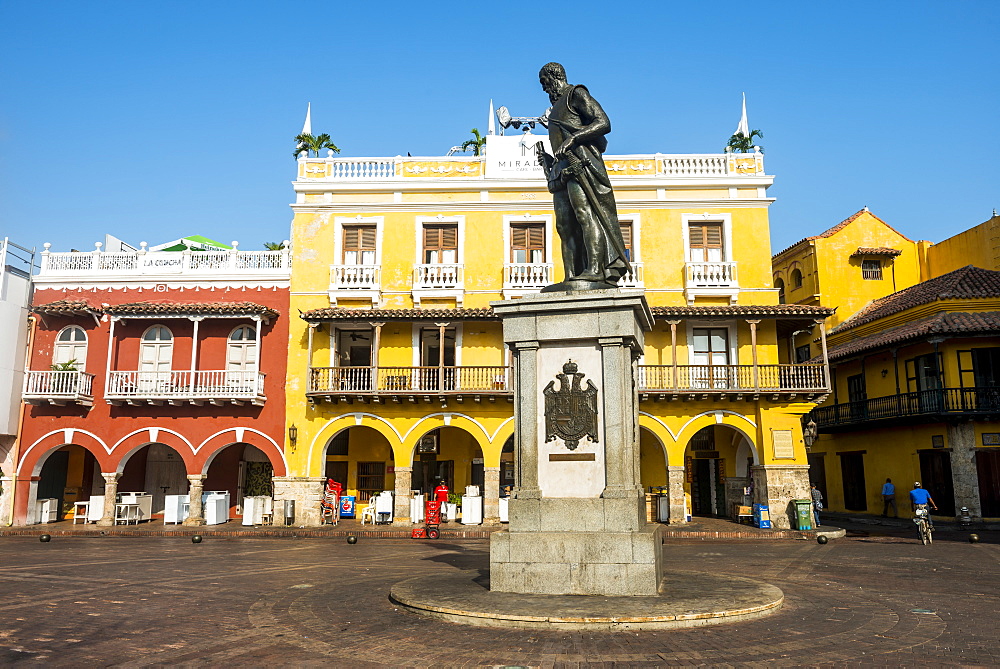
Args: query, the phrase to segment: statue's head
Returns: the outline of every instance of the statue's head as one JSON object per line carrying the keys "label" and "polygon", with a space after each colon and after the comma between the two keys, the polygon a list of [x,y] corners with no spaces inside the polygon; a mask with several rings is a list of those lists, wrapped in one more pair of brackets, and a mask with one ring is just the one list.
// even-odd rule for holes
{"label": "statue's head", "polygon": [[543,89],[550,97],[553,102],[557,99],[563,87],[567,84],[567,80],[565,70],[563,66],[556,62],[551,62],[544,65],[539,72],[539,80]]}

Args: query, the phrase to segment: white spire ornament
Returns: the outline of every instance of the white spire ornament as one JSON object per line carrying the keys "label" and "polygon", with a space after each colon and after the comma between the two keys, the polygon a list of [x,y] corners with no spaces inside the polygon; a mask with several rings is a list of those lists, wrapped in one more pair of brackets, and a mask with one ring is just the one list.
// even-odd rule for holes
{"label": "white spire ornament", "polygon": [[488,130],[487,135],[496,135],[496,116],[495,114],[493,101],[491,98],[489,109]]}
{"label": "white spire ornament", "polygon": [[750,134],[747,116],[745,92],[743,94],[741,118],[737,128],[734,133],[734,135],[741,135],[748,138]]}
{"label": "white spire ornament", "polygon": [[[304,124],[302,129],[301,134],[312,134],[311,123],[311,101],[307,105],[307,112],[305,118]],[[745,109],[744,111],[744,117],[745,115]]]}

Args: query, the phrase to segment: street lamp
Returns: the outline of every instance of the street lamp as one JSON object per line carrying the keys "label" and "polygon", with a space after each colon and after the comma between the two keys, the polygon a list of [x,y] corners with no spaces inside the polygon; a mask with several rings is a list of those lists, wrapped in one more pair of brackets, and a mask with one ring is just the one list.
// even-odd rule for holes
{"label": "street lamp", "polygon": [[293,449],[295,448],[297,441],[298,430],[295,424],[293,424],[288,427],[288,435],[289,441]]}

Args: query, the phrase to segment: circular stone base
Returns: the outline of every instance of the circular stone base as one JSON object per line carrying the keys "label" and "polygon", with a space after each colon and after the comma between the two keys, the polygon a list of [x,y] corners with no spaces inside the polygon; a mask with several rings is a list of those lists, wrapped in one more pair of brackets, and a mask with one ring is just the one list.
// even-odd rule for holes
{"label": "circular stone base", "polygon": [[663,580],[658,597],[615,597],[592,595],[539,595],[493,592],[488,589],[488,576],[475,571],[462,571],[441,575],[416,577],[394,584],[389,597],[397,603],[418,614],[476,626],[585,630],[645,630],[692,627],[744,620],[765,616],[777,611],[783,602],[783,593],[778,587],[744,578],[695,572],[672,572]]}

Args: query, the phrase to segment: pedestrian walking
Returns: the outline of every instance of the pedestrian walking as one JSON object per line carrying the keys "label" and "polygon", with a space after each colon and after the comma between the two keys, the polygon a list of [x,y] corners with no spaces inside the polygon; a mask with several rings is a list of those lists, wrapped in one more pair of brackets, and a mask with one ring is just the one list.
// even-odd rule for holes
{"label": "pedestrian walking", "polygon": [[811,492],[810,492],[813,503],[813,508],[815,520],[815,526],[817,527],[821,526],[820,517],[820,512],[823,508],[823,493],[817,488],[815,483],[811,483]]}
{"label": "pedestrian walking", "polygon": [[891,505],[893,512],[893,517],[898,518],[898,512],[895,497],[895,489],[894,485],[891,481],[891,478],[887,478],[885,483],[882,487],[882,492],[883,506],[882,517],[888,517],[887,514],[889,508]]}

